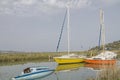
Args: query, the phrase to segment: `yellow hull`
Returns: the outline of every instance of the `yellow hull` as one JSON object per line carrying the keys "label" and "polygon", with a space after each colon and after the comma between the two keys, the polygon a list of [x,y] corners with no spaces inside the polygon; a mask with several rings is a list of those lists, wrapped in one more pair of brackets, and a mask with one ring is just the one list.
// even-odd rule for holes
{"label": "yellow hull", "polygon": [[54,57],[54,60],[59,64],[64,64],[75,63],[79,63],[84,61],[84,59],[82,58],[64,58]]}

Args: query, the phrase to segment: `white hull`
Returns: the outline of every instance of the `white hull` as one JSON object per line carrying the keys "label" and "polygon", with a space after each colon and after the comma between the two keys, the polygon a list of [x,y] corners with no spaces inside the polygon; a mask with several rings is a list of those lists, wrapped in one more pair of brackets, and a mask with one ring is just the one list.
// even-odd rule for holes
{"label": "white hull", "polygon": [[14,80],[25,80],[38,79],[49,75],[53,73],[54,71],[54,69],[44,69],[46,70],[42,69],[44,70],[40,70],[28,73],[25,73],[19,76],[17,76],[11,79]]}

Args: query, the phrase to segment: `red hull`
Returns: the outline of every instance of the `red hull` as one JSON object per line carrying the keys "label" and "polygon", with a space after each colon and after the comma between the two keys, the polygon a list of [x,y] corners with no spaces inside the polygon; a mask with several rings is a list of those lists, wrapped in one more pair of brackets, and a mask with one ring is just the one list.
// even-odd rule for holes
{"label": "red hull", "polygon": [[114,60],[98,60],[86,59],[85,61],[86,63],[95,64],[115,64],[116,62],[116,60],[112,59]]}

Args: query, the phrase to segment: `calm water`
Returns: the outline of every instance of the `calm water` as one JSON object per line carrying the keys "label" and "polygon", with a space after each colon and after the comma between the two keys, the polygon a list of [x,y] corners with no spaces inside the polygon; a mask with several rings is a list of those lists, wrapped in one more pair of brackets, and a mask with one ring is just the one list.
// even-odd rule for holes
{"label": "calm water", "polygon": [[53,62],[43,62],[39,63],[30,63],[17,65],[7,66],[0,66],[0,80],[11,80],[11,78],[17,76],[21,74],[22,70],[26,68],[26,67],[41,66],[47,66],[51,68],[54,68],[55,70],[56,71],[51,74],[45,77],[38,79],[36,80],[87,80],[87,79],[92,77],[92,78],[94,77],[95,78],[97,73],[99,72],[97,71],[101,71],[100,68],[101,70],[101,66],[97,65],[83,64],[84,63],[79,64],[75,64],[63,65],[57,65],[57,63]]}

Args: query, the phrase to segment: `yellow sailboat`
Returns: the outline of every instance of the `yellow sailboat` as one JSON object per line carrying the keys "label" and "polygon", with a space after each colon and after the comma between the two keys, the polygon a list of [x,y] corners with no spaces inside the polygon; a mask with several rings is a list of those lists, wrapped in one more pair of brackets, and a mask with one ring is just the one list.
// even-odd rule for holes
{"label": "yellow sailboat", "polygon": [[58,64],[62,64],[73,63],[79,63],[84,61],[85,56],[79,56],[75,54],[70,54],[69,45],[70,47],[69,42],[70,44],[69,37],[69,33],[70,35],[69,30],[69,26],[70,28],[69,24],[69,20],[70,22],[69,17],[70,16],[69,9],[69,5],[67,5],[67,29],[68,43],[68,53],[69,54],[58,57],[54,57],[54,59]]}
{"label": "yellow sailboat", "polygon": [[58,64],[62,64],[75,63],[79,63],[84,61],[84,58],[81,56],[80,56],[73,54],[67,54],[69,55],[65,55],[58,57],[54,57],[54,59]]}

